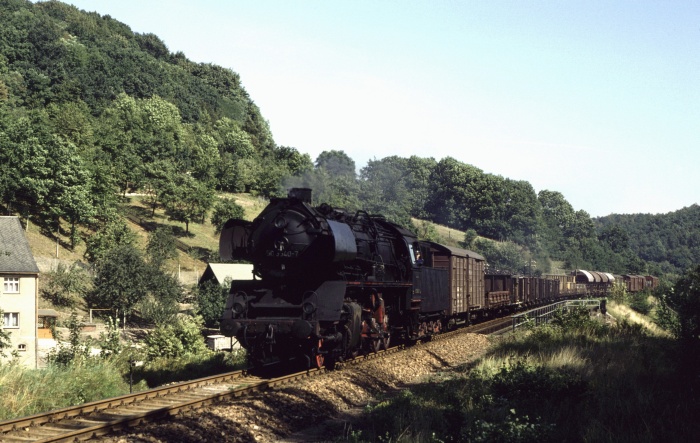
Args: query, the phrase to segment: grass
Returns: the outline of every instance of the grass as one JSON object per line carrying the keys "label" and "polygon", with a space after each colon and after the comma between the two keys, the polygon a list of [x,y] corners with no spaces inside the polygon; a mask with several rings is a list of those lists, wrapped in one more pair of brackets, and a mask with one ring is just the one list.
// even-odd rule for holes
{"label": "grass", "polygon": [[[31,415],[65,407],[127,394],[130,390],[130,366],[128,361],[132,353],[128,351],[108,358],[91,357],[69,365],[53,365],[40,369],[28,369],[20,365],[10,364],[0,366],[0,420],[4,420]],[[208,350],[199,354],[190,354],[172,359],[161,358],[147,362],[133,370],[133,391],[137,392],[168,383],[195,379],[243,368],[246,362],[245,352],[217,353]]]}
{"label": "grass", "polygon": [[[696,412],[700,409],[700,382],[697,369],[698,347],[684,347],[665,333],[646,328],[650,320],[630,315],[609,325],[589,319],[585,313],[575,318],[564,317],[557,323],[534,328],[496,340],[491,350],[480,361],[425,380],[412,390],[368,408],[353,434],[342,439],[348,441],[435,442],[439,441],[504,442],[538,441],[615,442],[693,441],[700,430]],[[613,311],[628,312],[621,307],[615,306]]]}
{"label": "grass", "polygon": [[[129,384],[118,364],[109,360],[94,360],[87,364],[67,367],[53,366],[43,369],[29,370],[17,365],[0,365],[0,420],[31,415],[64,407],[121,395],[129,392]],[[141,389],[146,388],[143,383]]]}

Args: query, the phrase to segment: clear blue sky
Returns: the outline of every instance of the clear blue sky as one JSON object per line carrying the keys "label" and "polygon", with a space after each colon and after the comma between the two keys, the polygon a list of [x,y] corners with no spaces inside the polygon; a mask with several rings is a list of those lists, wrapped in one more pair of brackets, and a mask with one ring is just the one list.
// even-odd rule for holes
{"label": "clear blue sky", "polygon": [[192,61],[218,64],[240,74],[243,85],[268,121],[277,144],[294,147],[315,159],[323,150],[344,150],[361,169],[367,161],[393,155],[441,158],[450,156],[494,174],[531,183],[536,191],[547,189],[561,192],[574,207],[598,216],[614,213],[667,213],[700,201],[700,1],[457,1],[305,0],[196,1],[72,0],[76,7],[110,16],[130,26],[134,32],[158,34],[172,52],[181,51]]}

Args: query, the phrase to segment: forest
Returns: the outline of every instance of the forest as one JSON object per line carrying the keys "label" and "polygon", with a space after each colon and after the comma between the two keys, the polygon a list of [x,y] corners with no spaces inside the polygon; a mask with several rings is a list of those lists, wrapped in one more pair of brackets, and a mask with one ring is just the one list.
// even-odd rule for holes
{"label": "forest", "polygon": [[389,157],[371,160],[358,171],[354,160],[342,151],[332,149],[334,140],[328,140],[329,148],[313,160],[301,147],[278,146],[261,111],[246,91],[241,78],[235,71],[211,64],[193,63],[182,52],[172,53],[157,35],[135,33],[125,23],[55,1],[32,3],[26,0],[0,0],[0,209],[5,214],[16,214],[40,227],[46,236],[54,236],[67,225],[71,244],[87,242],[86,261],[93,262],[117,243],[123,195],[130,192],[145,194],[153,211],[163,207],[170,218],[183,223],[187,235],[190,225],[211,217],[221,221],[230,204],[219,196],[245,192],[264,198],[284,195],[290,186],[312,187],[315,201],[351,210],[363,209],[401,224],[410,225],[424,238],[437,240],[436,233],[415,220],[425,220],[466,232],[459,245],[484,253],[493,267],[514,272],[547,273],[579,268],[626,274],[653,274],[673,279],[700,260],[700,208],[696,205],[663,215],[635,214],[592,218],[584,209],[575,209],[557,190],[536,191],[530,183],[490,174],[454,158]]}

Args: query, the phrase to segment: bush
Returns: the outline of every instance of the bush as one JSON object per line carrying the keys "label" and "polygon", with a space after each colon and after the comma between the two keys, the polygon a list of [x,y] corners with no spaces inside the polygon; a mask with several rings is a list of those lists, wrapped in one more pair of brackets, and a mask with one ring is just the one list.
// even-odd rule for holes
{"label": "bush", "polygon": [[634,310],[642,314],[647,315],[652,311],[652,305],[649,301],[649,292],[643,291],[632,294],[630,298],[630,307]]}
{"label": "bush", "polygon": [[211,217],[211,222],[214,227],[217,234],[221,232],[226,222],[230,219],[242,219],[244,216],[244,208],[236,203],[234,200],[228,199],[222,199],[216,204]]}
{"label": "bush", "polygon": [[227,278],[223,285],[219,285],[215,280],[210,280],[199,286],[196,298],[197,313],[203,317],[205,324],[210,327],[215,327],[218,323],[223,314],[224,309],[231,282],[230,278]]}
{"label": "bush", "polygon": [[52,332],[58,344],[58,345],[47,354],[47,361],[50,365],[67,366],[73,365],[78,366],[87,362],[90,358],[90,353],[91,339],[81,340],[80,336],[82,329],[82,323],[78,318],[77,313],[73,311],[67,322],[66,326],[69,330],[69,337],[67,345],[60,341],[62,338],[54,328]]}
{"label": "bush", "polygon": [[206,344],[201,333],[201,318],[195,318],[187,316],[177,318],[177,322],[158,325],[146,338],[147,355],[150,360],[161,358],[176,358],[187,354],[194,355],[204,354],[207,350]]}

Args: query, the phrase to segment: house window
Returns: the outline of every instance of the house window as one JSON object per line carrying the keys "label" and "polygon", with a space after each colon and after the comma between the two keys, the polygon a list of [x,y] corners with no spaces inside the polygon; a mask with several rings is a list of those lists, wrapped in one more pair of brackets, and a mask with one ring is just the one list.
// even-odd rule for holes
{"label": "house window", "polygon": [[6,312],[5,311],[3,320],[4,320],[3,324],[3,328],[19,328],[19,313],[13,312]]}
{"label": "house window", "polygon": [[19,278],[17,277],[5,277],[4,280],[4,293],[19,293]]}
{"label": "house window", "polygon": [[23,352],[21,351],[26,351],[27,349],[27,348],[26,344],[19,344],[18,347],[18,351]]}

